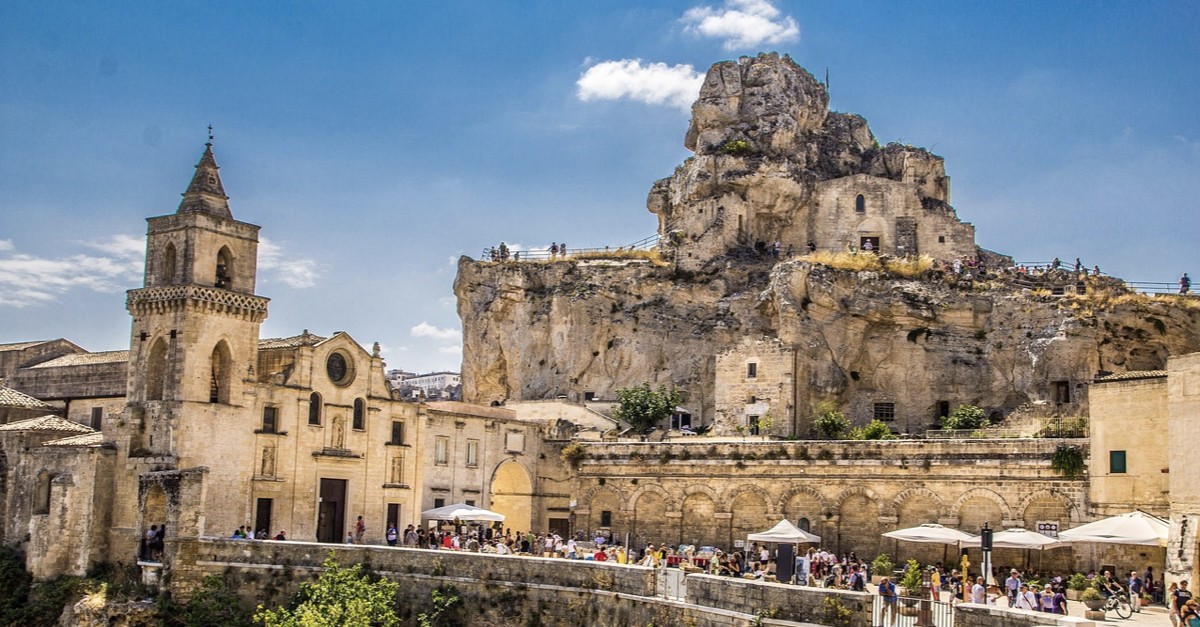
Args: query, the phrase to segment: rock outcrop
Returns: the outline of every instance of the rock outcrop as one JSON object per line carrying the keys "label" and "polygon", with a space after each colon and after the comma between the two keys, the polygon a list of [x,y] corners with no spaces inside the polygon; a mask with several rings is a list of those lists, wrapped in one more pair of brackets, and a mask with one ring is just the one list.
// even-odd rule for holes
{"label": "rock outcrop", "polygon": [[[713,65],[697,100],[684,144],[696,154],[651,189],[647,207],[658,216],[665,265],[641,261],[572,259],[533,264],[460,261],[455,290],[464,331],[464,400],[484,403],[559,397],[613,399],[618,389],[651,381],[681,388],[694,421],[727,433],[769,413],[775,435],[806,436],[817,404],[832,400],[858,424],[882,416],[898,431],[920,432],[958,404],[978,404],[998,419],[1019,409],[1068,416],[1086,413],[1086,384],[1098,373],[1165,368],[1167,356],[1200,350],[1200,303],[1176,297],[1150,298],[1129,293],[1118,281],[1057,271],[1042,279],[1062,295],[1025,288],[1007,269],[1012,259],[977,248],[972,226],[960,221],[952,207],[942,159],[922,149],[898,145],[879,147],[862,117],[828,111],[825,87],[788,58],[771,54]],[[824,265],[848,250],[865,250],[891,258],[939,260],[930,271],[857,271]],[[951,272],[951,259],[985,268]]]}
{"label": "rock outcrop", "polygon": [[1162,369],[1168,356],[1200,350],[1200,304],[1173,297],[1049,296],[1000,284],[968,290],[939,281],[890,278],[877,273],[844,271],[801,261],[732,264],[700,273],[647,265],[601,266],[567,262],[552,264],[479,263],[463,257],[455,287],[464,329],[463,388],[469,402],[570,398],[614,399],[616,390],[644,382],[665,383],[686,391],[685,404],[700,422],[731,426],[729,413],[738,407],[718,407],[717,387],[742,382],[738,376],[718,372],[719,355],[737,354],[746,339],[774,338],[793,354],[793,370],[785,373],[759,372],[758,378],[790,388],[774,394],[775,433],[807,436],[816,404],[831,399],[859,424],[872,419],[877,402],[893,403],[896,431],[918,432],[931,426],[947,407],[975,403],[1000,417],[1029,404],[1044,404],[1047,411],[1072,416],[1086,413],[1085,384],[1099,373]]}

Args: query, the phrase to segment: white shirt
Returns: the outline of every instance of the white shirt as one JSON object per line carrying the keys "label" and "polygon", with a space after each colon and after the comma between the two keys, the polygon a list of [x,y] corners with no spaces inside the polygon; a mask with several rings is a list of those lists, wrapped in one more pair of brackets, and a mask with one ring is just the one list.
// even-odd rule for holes
{"label": "white shirt", "polygon": [[1033,592],[1028,590],[1023,593],[1018,593],[1015,605],[1018,609],[1022,609],[1034,611],[1037,610],[1037,602],[1036,597]]}
{"label": "white shirt", "polygon": [[986,603],[986,589],[982,584],[976,583],[971,590],[971,601],[974,603],[982,604]]}

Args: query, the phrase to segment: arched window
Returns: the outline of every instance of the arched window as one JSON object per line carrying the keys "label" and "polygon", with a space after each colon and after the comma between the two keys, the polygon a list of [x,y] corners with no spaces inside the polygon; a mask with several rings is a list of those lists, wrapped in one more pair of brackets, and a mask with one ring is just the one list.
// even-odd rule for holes
{"label": "arched window", "polygon": [[222,340],[215,347],[211,357],[210,402],[228,404],[230,400],[230,386],[232,378],[232,361],[228,345]]}
{"label": "arched window", "polygon": [[231,287],[234,274],[233,261],[232,252],[226,247],[222,247],[218,253],[216,263],[215,278],[214,283],[215,287],[227,289]]}
{"label": "arched window", "polygon": [[320,394],[316,392],[314,392],[310,395],[308,413],[308,424],[313,425],[321,425],[322,403],[322,398]]}
{"label": "arched window", "polygon": [[808,518],[801,518],[799,521],[798,528],[806,532],[810,532],[810,522]]}
{"label": "arched window", "polygon": [[170,284],[175,283],[176,263],[176,248],[172,242],[168,242],[163,252],[159,279],[161,284]]}
{"label": "arched window", "polygon": [[147,365],[146,400],[163,400],[167,366],[167,345],[165,340],[160,337],[153,344],[148,358]]}
{"label": "arched window", "polygon": [[365,401],[360,398],[354,400],[352,427],[356,430],[363,430],[365,427]]}
{"label": "arched window", "polygon": [[856,212],[861,213],[865,213],[865,200],[864,195],[860,194],[856,196],[855,204],[855,208]]}
{"label": "arched window", "polygon": [[52,475],[44,471],[38,474],[37,483],[34,499],[34,514],[49,514],[50,508],[50,499]]}

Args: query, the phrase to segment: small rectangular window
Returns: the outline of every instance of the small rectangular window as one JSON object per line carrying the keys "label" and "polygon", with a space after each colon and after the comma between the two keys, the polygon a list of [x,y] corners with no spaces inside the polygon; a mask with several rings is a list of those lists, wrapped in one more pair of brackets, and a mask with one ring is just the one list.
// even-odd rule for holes
{"label": "small rectangular window", "polygon": [[435,445],[435,464],[440,465],[446,465],[448,462],[448,445],[449,441],[447,437],[439,437],[436,438]]}
{"label": "small rectangular window", "polygon": [[1054,390],[1055,402],[1059,404],[1071,403],[1071,396],[1070,381],[1056,381],[1054,384]]}
{"label": "small rectangular window", "polygon": [[759,421],[760,417],[757,415],[748,415],[747,418],[747,425],[750,435],[759,435],[760,426]]}
{"label": "small rectangular window", "polygon": [[586,402],[590,402],[595,400],[595,393],[593,392],[584,392],[584,401]]}
{"label": "small rectangular window", "polygon": [[393,421],[392,424],[391,438],[390,443],[394,445],[403,445],[404,441],[403,432],[404,425],[403,421]]}
{"label": "small rectangular window", "polygon": [[470,467],[474,467],[478,465],[478,450],[479,440],[467,440],[466,459],[466,466]]}
{"label": "small rectangular window", "polygon": [[474,507],[477,501],[473,500],[464,500],[465,504],[469,506]]}
{"label": "small rectangular window", "polygon": [[1114,450],[1110,452],[1110,474],[1123,474],[1127,472],[1126,450]]}
{"label": "small rectangular window", "polygon": [[91,416],[90,425],[93,430],[100,431],[102,427],[103,411],[103,407],[93,407],[91,410]]}
{"label": "small rectangular window", "polygon": [[748,378],[757,378],[757,365],[756,361],[747,363],[746,376]]}
{"label": "small rectangular window", "polygon": [[273,406],[266,406],[263,408],[262,423],[262,431],[268,433],[275,433],[277,429],[277,408]]}
{"label": "small rectangular window", "polygon": [[612,527],[612,512],[608,510],[603,510],[601,513],[601,527]]}
{"label": "small rectangular window", "polygon": [[443,498],[435,498],[434,501],[434,508],[440,508],[445,506],[445,499]]}
{"label": "small rectangular window", "polygon": [[879,403],[875,403],[873,409],[873,416],[875,420],[886,422],[891,422],[895,420],[895,404],[890,402],[883,402]]}

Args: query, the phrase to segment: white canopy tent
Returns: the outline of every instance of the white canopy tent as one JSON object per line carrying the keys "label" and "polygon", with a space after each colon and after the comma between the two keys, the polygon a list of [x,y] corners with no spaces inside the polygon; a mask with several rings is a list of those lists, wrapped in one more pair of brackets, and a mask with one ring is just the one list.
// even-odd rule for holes
{"label": "white canopy tent", "polygon": [[[993,548],[1009,548],[1042,550],[1068,546],[1068,543],[1022,528],[1012,528],[1002,531],[998,531],[993,534]],[[972,537],[971,539],[962,541],[961,545],[965,547],[979,547],[981,542],[980,537]]]}
{"label": "white canopy tent", "polygon": [[434,520],[488,521],[501,522],[505,520],[505,515],[462,503],[443,506],[439,508],[423,511],[421,515],[423,519]]}
{"label": "white canopy tent", "polygon": [[1143,545],[1166,547],[1169,528],[1168,522],[1155,516],[1139,511],[1127,513],[1102,519],[1074,528],[1060,532],[1058,538],[1071,542],[1086,542]]}
{"label": "white canopy tent", "polygon": [[777,543],[781,544],[820,543],[821,537],[804,531],[785,519],[767,531],[748,535],[747,539],[754,542]]}
{"label": "white canopy tent", "polygon": [[888,532],[881,534],[885,537],[909,542],[957,545],[961,542],[976,538],[974,535],[938,524],[928,523],[914,527]]}

